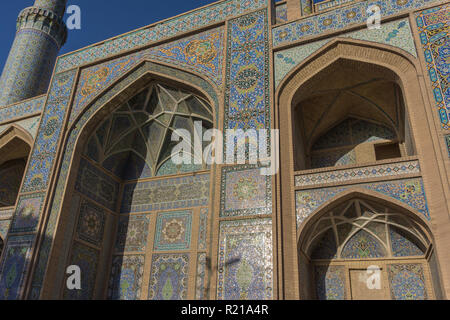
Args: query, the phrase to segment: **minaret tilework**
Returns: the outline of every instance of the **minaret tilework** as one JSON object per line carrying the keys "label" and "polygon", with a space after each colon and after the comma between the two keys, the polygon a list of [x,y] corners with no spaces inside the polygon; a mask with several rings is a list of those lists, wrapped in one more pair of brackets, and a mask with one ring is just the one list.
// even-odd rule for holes
{"label": "minaret tilework", "polygon": [[26,8],[21,11],[17,20],[17,32],[0,80],[0,106],[12,104],[38,95],[43,94],[47,91],[53,69],[59,50],[66,40],[67,36],[67,29],[62,19],[65,10],[66,0],[36,0],[34,6]]}

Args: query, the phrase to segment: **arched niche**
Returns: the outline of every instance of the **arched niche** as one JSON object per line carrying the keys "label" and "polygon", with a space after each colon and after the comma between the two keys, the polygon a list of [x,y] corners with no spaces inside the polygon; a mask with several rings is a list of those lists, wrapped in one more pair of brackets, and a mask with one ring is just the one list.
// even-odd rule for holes
{"label": "arched niche", "polygon": [[[198,218],[206,224],[209,220],[209,201],[196,202],[191,206],[185,204],[189,202],[185,192],[180,201],[185,203],[184,208],[158,204],[158,209],[150,204],[135,210],[133,201],[151,201],[159,197],[173,198],[178,196],[173,192],[165,192],[166,186],[173,182],[181,184],[191,181],[197,183],[191,187],[193,193],[209,193],[210,168],[203,164],[193,167],[167,167],[167,154],[161,150],[172,145],[168,140],[175,127],[191,126],[195,120],[203,120],[204,129],[213,127],[216,122],[217,96],[211,84],[198,75],[148,61],[142,63],[102,93],[79,116],[65,137],[66,147],[63,156],[64,167],[57,180],[57,192],[50,213],[50,219],[58,219],[54,237],[45,239],[53,244],[41,296],[62,299],[150,299],[149,279],[140,283],[139,294],[122,291],[123,286],[122,269],[130,267],[135,271],[151,268],[153,256],[158,255],[154,248],[155,230],[164,229],[164,217],[174,214],[176,219],[185,219],[190,227],[198,228]],[[68,291],[65,285],[65,266],[79,264],[86,275],[83,291],[75,293]],[[196,250],[206,255],[206,246],[202,249],[193,248],[193,239],[189,245],[189,269],[193,268],[197,261]],[[141,228],[145,228],[145,237],[138,236],[138,242],[145,239],[146,244],[140,248],[130,238]],[[171,231],[181,230],[192,231],[175,223]],[[167,131],[162,137],[158,135],[154,125]],[[138,187],[146,188],[155,185],[155,190],[147,192]],[[175,192],[188,191],[180,187]],[[126,196],[131,202],[121,202]],[[149,142],[153,137],[159,139]],[[161,220],[162,225],[155,226]]]}
{"label": "arched niche", "polygon": [[[427,112],[423,104],[424,98],[417,79],[420,72],[417,60],[406,52],[389,46],[357,40],[337,38],[323,47],[307,58],[289,73],[280,84],[275,95],[276,114],[278,118],[277,126],[280,130],[280,161],[281,165],[280,184],[281,193],[280,197],[281,207],[279,215],[282,231],[279,236],[279,240],[283,245],[283,261],[279,264],[283,270],[284,296],[291,299],[301,298],[302,283],[298,272],[302,267],[298,262],[297,240],[298,234],[295,207],[295,191],[302,188],[296,185],[293,176],[301,174],[313,174],[332,171],[331,166],[311,170],[311,148],[325,136],[347,121],[347,129],[352,122],[363,121],[386,128],[393,133],[388,139],[383,139],[380,144],[398,143],[402,158],[419,153],[418,137],[423,141],[431,139],[425,130],[419,131],[415,130]],[[374,143],[368,143],[371,152],[363,148],[359,154],[372,154],[371,158],[348,165],[347,168],[354,168],[366,165],[377,165]],[[373,93],[380,90],[387,93],[375,98]],[[429,171],[432,167],[421,164],[422,170]],[[381,163],[395,162],[395,158]],[[436,252],[440,251],[438,242]],[[394,106],[387,109],[387,105]],[[341,183],[336,182],[335,187]],[[423,143],[420,148],[424,149]]]}
{"label": "arched niche", "polygon": [[418,215],[384,199],[357,192],[352,192],[337,198],[317,212],[302,226],[299,236],[299,260],[302,297],[310,299],[333,300],[365,300],[369,299],[418,300],[432,299],[437,295],[433,286],[435,274],[431,274],[429,262],[432,249],[432,238],[428,226]]}
{"label": "arched niche", "polygon": [[0,135],[0,151],[1,155],[0,162],[0,207],[12,207],[15,205],[17,196],[21,185],[28,157],[30,152],[33,139],[30,134],[20,127],[16,125],[12,125]]}

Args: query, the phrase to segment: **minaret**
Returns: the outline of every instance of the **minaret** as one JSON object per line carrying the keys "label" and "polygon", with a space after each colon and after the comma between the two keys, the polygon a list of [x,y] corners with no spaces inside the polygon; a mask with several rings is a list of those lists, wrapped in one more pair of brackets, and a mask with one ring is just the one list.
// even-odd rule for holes
{"label": "minaret", "polygon": [[0,80],[0,106],[11,104],[29,98],[46,93],[58,53],[60,49],[65,42],[67,37],[67,29],[62,19],[65,11],[66,0],[36,0],[34,6],[26,8],[21,11],[17,20],[17,32],[2,74]]}

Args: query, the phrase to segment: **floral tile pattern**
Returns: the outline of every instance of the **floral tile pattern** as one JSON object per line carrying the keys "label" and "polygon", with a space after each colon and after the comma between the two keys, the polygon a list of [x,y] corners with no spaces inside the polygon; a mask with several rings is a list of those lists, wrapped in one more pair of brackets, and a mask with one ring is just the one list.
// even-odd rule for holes
{"label": "floral tile pattern", "polygon": [[220,213],[221,217],[234,216],[242,216],[268,214],[272,213],[272,203],[271,180],[270,176],[261,175],[259,168],[249,165],[243,165],[245,166],[227,167],[222,168],[221,212]]}
{"label": "floral tile pattern", "polygon": [[273,261],[272,224],[271,219],[248,219],[250,220],[222,221],[220,224],[219,247],[219,269],[217,287],[217,300],[271,300],[273,296]]}
{"label": "floral tile pattern", "polygon": [[149,300],[185,300],[187,297],[187,288],[189,264],[189,254],[154,254],[152,258],[152,266],[148,297]]}
{"label": "floral tile pattern", "polygon": [[142,285],[144,270],[145,255],[127,255],[125,256],[114,256],[112,264],[112,269],[108,292],[108,299],[117,300],[139,300],[141,296]]}
{"label": "floral tile pattern", "polygon": [[148,215],[131,215],[129,216],[120,216],[118,230],[116,238],[115,248],[117,251],[132,252],[144,252],[147,244],[148,229],[149,227],[150,219]]}
{"label": "floral tile pattern", "polygon": [[190,248],[192,225],[192,211],[178,211],[176,212],[171,212],[159,213],[157,219],[154,246],[154,250],[158,251],[171,250],[185,250]]}

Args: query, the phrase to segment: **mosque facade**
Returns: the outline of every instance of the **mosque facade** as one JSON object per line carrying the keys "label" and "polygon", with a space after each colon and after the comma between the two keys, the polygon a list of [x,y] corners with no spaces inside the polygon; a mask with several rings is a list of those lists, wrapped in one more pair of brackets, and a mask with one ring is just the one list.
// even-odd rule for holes
{"label": "mosque facade", "polygon": [[[33,6],[22,10],[17,21],[17,32],[0,79],[0,299],[229,300],[356,300],[360,299],[415,300],[447,299],[450,294],[450,172],[449,1],[429,0],[222,0],[61,56],[57,52],[70,37],[63,19],[67,0],[36,0]],[[173,150],[180,146],[177,141],[184,142],[184,162],[175,162]],[[78,274],[81,287],[72,287]]]}

